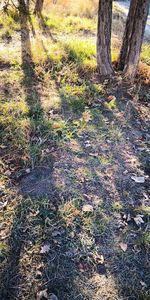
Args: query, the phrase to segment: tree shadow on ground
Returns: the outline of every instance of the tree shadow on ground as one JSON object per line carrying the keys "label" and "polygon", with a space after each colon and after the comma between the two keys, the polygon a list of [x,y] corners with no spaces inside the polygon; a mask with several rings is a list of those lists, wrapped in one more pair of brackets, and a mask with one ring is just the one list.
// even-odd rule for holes
{"label": "tree shadow on ground", "polygon": [[[63,154],[63,161],[68,158],[70,163],[68,165],[70,172],[75,173],[76,169],[81,169],[80,173],[83,178],[89,175],[84,176],[84,169],[88,169],[93,178],[92,180],[88,179],[84,179],[84,183],[80,183],[76,176],[74,182],[74,189],[79,190],[82,195],[88,199],[88,203],[93,205],[94,196],[102,199],[102,205],[100,206],[106,216],[111,220],[105,233],[99,234],[96,238],[99,243],[99,253],[103,253],[106,259],[106,264],[109,270],[109,274],[113,274],[120,297],[122,296],[126,299],[149,299],[148,285],[149,279],[148,265],[149,255],[149,245],[147,250],[142,242],[143,234],[148,233],[149,223],[149,219],[148,212],[143,212],[142,206],[148,208],[149,186],[149,179],[146,179],[145,184],[140,186],[136,184],[131,180],[131,175],[144,173],[147,162],[147,159],[143,168],[143,160],[138,149],[135,147],[140,147],[142,143],[141,136],[146,136],[147,132],[140,127],[145,124],[145,120],[140,116],[137,108],[128,96],[124,102],[124,92],[121,97],[117,95],[117,106],[115,110],[107,109],[101,103],[98,109],[93,108],[89,110],[95,119],[95,113],[98,115],[96,123],[93,119],[91,128],[83,130],[77,139],[78,147],[77,151],[72,151],[73,144],[66,145],[66,150]],[[65,98],[65,112],[67,108],[70,113],[70,121],[74,116],[71,105],[76,99],[73,97],[59,93],[63,104]],[[113,161],[100,168],[99,167],[102,161],[96,162],[98,151],[100,156],[104,155],[107,159],[113,155]],[[134,223],[134,218],[138,213],[143,214],[144,225],[139,227]],[[128,251],[125,253],[119,249],[119,245],[123,240],[128,246]],[[142,288],[140,288],[141,282],[145,282],[146,291]],[[125,220],[129,214],[131,218],[128,224]],[[118,201],[120,208],[113,208]],[[100,215],[98,220],[102,222]],[[122,133],[120,138],[118,132]],[[125,115],[120,117],[120,113]],[[120,85],[117,89],[120,91]],[[76,100],[82,100],[80,97]],[[77,114],[75,119],[79,118]],[[91,182],[93,187],[89,186]],[[114,223],[111,219],[114,218]]]}
{"label": "tree shadow on ground", "polygon": [[[65,196],[61,190],[56,186],[55,177],[53,180],[53,168],[54,158],[50,153],[45,161],[41,166],[39,161],[38,166],[32,165],[30,174],[23,176],[19,184],[18,195],[15,195],[17,202],[10,235],[8,241],[8,257],[4,263],[5,264],[1,276],[1,286],[0,299],[5,300],[37,298],[36,294],[42,290],[47,289],[49,293],[55,293],[61,299],[67,299],[65,295],[68,294],[72,300],[72,288],[78,297],[79,293],[77,287],[73,288],[74,285],[75,269],[74,263],[67,252],[68,248],[68,243],[71,243],[71,237],[68,236],[69,233],[64,220],[59,212],[59,206],[66,201]],[[29,109],[29,115],[31,123],[31,131],[29,143],[29,150],[34,145],[40,134],[40,125],[43,129],[50,133],[50,126],[41,106],[40,100],[40,96],[38,92],[38,79],[36,75],[35,66],[32,60],[30,37],[30,31],[28,25],[28,7],[29,3],[21,2],[27,14],[21,11],[20,15],[21,25],[21,37],[22,69],[24,74],[23,79],[23,83],[27,102]],[[42,245],[48,244],[49,249],[48,253],[40,253]],[[51,148],[51,132],[47,137],[48,142],[43,146]]]}
{"label": "tree shadow on ground", "polygon": [[[99,106],[90,108],[91,119],[86,126],[77,130],[77,136],[67,140],[60,139],[60,148],[48,155],[47,160],[43,163],[38,162],[38,166],[33,163],[33,169],[20,180],[19,187],[20,203],[17,207],[10,237],[10,255],[2,275],[4,286],[1,296],[2,300],[17,299],[28,299],[35,296],[38,291],[48,289],[48,293],[55,293],[59,299],[70,300],[81,299],[116,299],[149,299],[148,291],[140,288],[140,280],[148,285],[147,254],[136,242],[140,231],[132,221],[129,225],[124,215],[130,213],[131,217],[136,215],[136,202],[145,188],[136,193],[137,185],[131,184],[130,171],[134,172],[138,171],[138,165],[132,166],[128,162],[128,158],[133,156],[138,163],[139,158],[137,153],[133,151],[133,138],[129,144],[128,135],[128,128],[117,115],[115,110],[110,110],[98,104]],[[42,135],[39,127],[42,123],[45,129],[50,132],[49,124],[41,106],[41,101],[38,86],[39,81],[37,77],[34,63],[32,58],[29,29],[27,23],[27,17],[23,16],[21,35],[22,47],[22,66],[24,74],[23,82],[25,90],[31,122],[34,126],[31,131],[31,149]],[[80,111],[80,100],[76,110],[76,98],[61,93],[61,87],[56,79],[56,84],[62,101],[61,116],[67,122],[70,115],[69,123],[73,120],[80,120],[85,109],[89,110],[85,101]],[[93,212],[82,212],[83,206],[88,203],[93,206]],[[121,241],[128,244],[128,250],[124,253],[118,246]],[[51,147],[51,135],[48,135],[48,141],[43,145],[46,149]],[[44,254],[39,253],[43,245],[47,245],[49,250]],[[143,216],[145,223],[142,228],[146,231],[147,225],[147,216]],[[120,203],[120,208],[114,206],[116,202]],[[129,174],[121,175],[128,169]],[[118,110],[123,111],[118,102]],[[125,152],[129,152],[129,157],[125,157]],[[134,123],[130,129],[134,131]]]}

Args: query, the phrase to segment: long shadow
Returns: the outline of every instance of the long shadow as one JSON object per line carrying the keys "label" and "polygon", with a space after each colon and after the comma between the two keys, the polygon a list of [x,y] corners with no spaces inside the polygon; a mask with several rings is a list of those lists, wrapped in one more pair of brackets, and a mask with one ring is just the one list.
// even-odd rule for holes
{"label": "long shadow", "polygon": [[[132,221],[123,233],[123,228],[121,232],[115,223],[114,232],[109,239],[108,234],[112,233],[113,224],[108,225],[108,229],[107,236],[99,237],[99,241],[106,247],[101,247],[102,252],[105,253],[106,257],[109,261],[108,266],[109,271],[114,277],[119,290],[119,294],[127,299],[127,297],[133,300],[138,299],[149,299],[148,286],[145,292],[142,288],[140,292],[139,283],[145,281],[148,285],[149,275],[147,265],[149,255],[148,254],[144,247],[139,245],[142,234],[138,229]],[[101,172],[101,176],[97,185],[96,183],[97,189],[101,190],[98,194],[102,197],[103,201],[102,209],[106,208],[106,215],[114,217],[114,213],[112,206],[113,202],[118,200],[121,204],[120,217],[119,221],[123,222],[122,216],[129,213],[133,217],[135,217],[140,203],[139,199],[141,198],[144,191],[148,192],[148,186],[145,184],[142,188],[137,186],[132,182],[131,184],[131,179],[129,175],[123,175],[119,172],[114,170],[111,176],[113,176],[113,183],[107,184],[107,179],[109,183],[109,178],[104,171]],[[124,95],[121,96],[120,103],[117,99],[117,106],[118,112],[122,113],[124,111],[125,115],[124,118],[128,117],[125,110],[128,100],[131,105],[131,115],[135,115],[134,119],[138,119],[137,125],[135,120],[133,122],[132,118],[127,120],[119,118],[113,111],[104,109],[103,104],[100,108],[100,112],[107,123],[112,122],[117,125],[117,127],[121,129],[124,137],[124,146],[127,145],[127,151],[130,151],[130,155],[136,158],[137,162],[144,163],[139,154],[133,146],[136,145],[137,137],[134,132],[138,129],[139,132],[145,135],[145,130],[142,130],[138,123],[145,124],[133,102],[131,104],[131,99],[128,99],[125,104],[121,103]],[[116,142],[116,146],[112,145],[112,152],[115,147],[116,149],[113,154],[116,166],[121,164],[121,173],[126,171],[128,167],[124,153],[124,148],[116,147],[120,142]],[[112,240],[120,237],[125,239],[129,244],[129,248],[127,254],[124,254],[114,247]],[[83,140],[78,138],[78,142],[85,153],[84,157],[86,161],[85,165],[91,170],[92,174],[96,177],[97,173],[94,166],[88,166],[88,154],[86,157],[86,151],[88,152],[83,143],[85,141],[83,136]],[[71,115],[72,111],[69,105],[66,107],[68,98],[72,99],[74,102],[74,97],[70,96],[66,97],[60,93],[63,105],[65,99],[65,111],[68,107]],[[143,232],[147,229],[149,217],[144,216],[145,224],[143,227]],[[129,171],[129,174],[138,171],[137,165]],[[130,231],[136,233],[132,238],[132,233],[128,236],[126,232],[130,226]],[[85,190],[83,186],[81,189],[83,194],[91,190]],[[85,138],[90,139],[90,135],[85,131]],[[129,197],[125,196],[125,192],[129,193]],[[95,126],[96,131],[98,130],[97,123]],[[137,251],[134,251],[134,247],[137,247]],[[95,187],[93,191],[96,196]],[[109,131],[107,138],[109,141]],[[118,222],[116,218],[115,220],[116,224]],[[121,177],[124,179],[122,183]],[[114,191],[110,190],[114,187]],[[118,172],[118,179],[116,176]]]}
{"label": "long shadow", "polygon": [[[65,222],[59,213],[59,205],[68,200],[64,198],[62,190],[57,187],[53,178],[53,169],[54,159],[50,154],[44,166],[40,166],[40,161],[38,166],[32,165],[30,174],[25,176],[19,181],[18,198],[19,204],[16,204],[16,208],[10,235],[8,242],[9,251],[7,260],[3,269],[1,276],[1,283],[0,300],[8,300],[21,299],[25,295],[26,299],[31,297],[36,298],[38,292],[47,288],[48,293],[53,293],[61,299],[66,299],[68,294],[72,300],[72,289],[74,285],[75,269],[75,263],[67,253],[68,247],[68,243],[71,243],[71,237],[68,236],[68,231]],[[20,11],[21,34],[22,69],[24,74],[23,81],[24,89],[29,110],[29,115],[31,123],[31,141],[29,141],[29,148],[34,147],[35,139],[39,134],[39,119],[45,130],[50,131],[50,127],[45,116],[41,106],[40,97],[38,90],[39,81],[36,75],[35,66],[32,58],[30,36],[30,30],[28,26],[29,18],[29,1],[21,0],[22,9]],[[26,261],[27,273],[25,273],[24,267],[22,261],[26,252],[29,253],[31,248],[34,247],[39,240],[44,244],[49,243],[50,247],[48,255],[40,254],[40,248],[38,249],[37,258],[37,264],[40,271],[34,269],[32,274],[30,267],[30,262]],[[56,231],[55,238],[52,230],[56,223]],[[75,286],[76,294],[74,297],[78,297],[80,293]],[[31,281],[35,281],[35,286],[31,286]],[[32,253],[30,259],[33,260]],[[51,143],[47,144],[50,148]],[[35,260],[32,265],[36,264]],[[34,232],[34,227],[37,230]]]}
{"label": "long shadow", "polygon": [[42,31],[43,35],[47,36],[51,36],[50,37],[53,42],[57,42],[57,40],[53,35],[51,32],[50,28],[49,27],[46,22],[46,17],[44,17],[42,13],[42,9],[40,9],[36,14],[36,15],[38,19],[40,28]]}

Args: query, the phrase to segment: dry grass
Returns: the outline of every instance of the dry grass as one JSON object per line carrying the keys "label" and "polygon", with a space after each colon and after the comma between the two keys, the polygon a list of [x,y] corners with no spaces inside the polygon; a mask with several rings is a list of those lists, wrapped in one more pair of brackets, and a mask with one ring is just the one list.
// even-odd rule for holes
{"label": "dry grass", "polygon": [[65,13],[66,14],[78,15],[88,17],[92,17],[96,15],[98,5],[98,1],[96,0],[93,1],[89,0],[82,2],[78,0],[77,1],[69,0],[58,0],[55,5],[54,2],[52,0],[50,1],[45,1],[45,9],[48,9],[49,7],[49,10],[53,9],[57,11],[59,9]]}

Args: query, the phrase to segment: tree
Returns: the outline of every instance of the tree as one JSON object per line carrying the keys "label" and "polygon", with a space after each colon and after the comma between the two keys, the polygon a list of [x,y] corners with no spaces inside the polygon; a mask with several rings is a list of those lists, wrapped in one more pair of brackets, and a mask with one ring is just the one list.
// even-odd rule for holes
{"label": "tree", "polygon": [[113,74],[113,69],[111,59],[111,37],[112,17],[112,0],[99,0],[98,19],[98,23],[97,42],[97,63],[98,71],[101,76],[108,76],[112,74]]}
{"label": "tree", "polygon": [[34,13],[38,15],[42,15],[41,14],[43,8],[44,0],[36,0],[35,8]]}
{"label": "tree", "polygon": [[119,58],[119,62],[118,65],[119,69],[123,71],[125,64],[127,54],[129,46],[129,41],[130,41],[133,28],[135,12],[136,10],[138,0],[133,0],[135,1],[131,1],[130,7],[126,23],[126,26],[124,34],[123,39],[122,45]]}
{"label": "tree", "polygon": [[128,16],[126,24],[126,27],[123,40],[121,51],[120,53],[119,66],[120,69],[123,70],[125,75],[130,78],[134,78],[136,76],[137,72],[140,55],[145,28],[148,14],[149,10],[149,0],[131,0],[131,2]]}

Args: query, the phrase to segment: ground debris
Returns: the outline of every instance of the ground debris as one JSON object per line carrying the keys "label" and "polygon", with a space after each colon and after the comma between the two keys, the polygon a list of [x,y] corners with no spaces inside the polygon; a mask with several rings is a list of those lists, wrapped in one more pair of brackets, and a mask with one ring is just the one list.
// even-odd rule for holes
{"label": "ground debris", "polygon": [[133,180],[137,183],[144,183],[145,181],[145,180],[144,176],[132,176],[131,179]]}
{"label": "ground debris", "polygon": [[41,247],[40,253],[43,254],[44,254],[48,253],[50,249],[50,245],[46,244],[45,245]]}
{"label": "ground debris", "polygon": [[122,243],[122,241],[119,245],[121,249],[125,252],[126,252],[128,247],[126,243]]}

